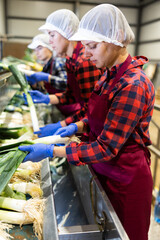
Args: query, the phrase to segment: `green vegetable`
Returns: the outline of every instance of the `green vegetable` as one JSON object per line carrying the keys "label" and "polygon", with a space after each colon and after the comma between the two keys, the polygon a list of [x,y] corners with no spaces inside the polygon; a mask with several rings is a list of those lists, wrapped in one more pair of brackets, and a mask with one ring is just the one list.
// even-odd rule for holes
{"label": "green vegetable", "polygon": [[26,200],[26,195],[22,192],[17,192],[19,191],[14,192],[12,188],[7,184],[5,188],[4,187],[4,192],[2,192],[1,196],[6,197],[8,197],[16,199]]}
{"label": "green vegetable", "polygon": [[38,119],[37,116],[36,112],[32,98],[28,92],[28,84],[24,76],[18,69],[16,65],[9,65],[9,69],[12,73],[19,84],[23,90],[26,95],[28,104],[30,109],[30,111],[32,122],[34,132],[39,131]]}
{"label": "green vegetable", "polygon": [[[27,154],[27,152],[23,152],[21,151],[17,148],[16,152],[15,150],[13,155],[13,153],[10,153],[12,154],[7,153],[7,157],[3,156],[3,157],[0,162],[3,161],[3,165],[0,168],[0,173],[1,171],[0,178],[0,195],[9,182],[11,178],[16,170]],[[5,162],[4,160],[5,158]]]}
{"label": "green vegetable", "polygon": [[15,139],[19,137],[26,132],[27,132],[28,128],[26,127],[9,128],[4,127],[0,127],[0,139],[9,139],[13,138]]}

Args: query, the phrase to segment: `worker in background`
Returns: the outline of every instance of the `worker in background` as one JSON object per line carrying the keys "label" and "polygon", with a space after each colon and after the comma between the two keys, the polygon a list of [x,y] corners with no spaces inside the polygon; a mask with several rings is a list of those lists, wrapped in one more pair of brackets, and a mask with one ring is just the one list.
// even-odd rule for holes
{"label": "worker in background", "polygon": [[30,93],[34,102],[37,103],[44,103],[48,104],[50,103],[55,105],[59,104],[64,105],[68,105],[70,116],[64,120],[53,124],[49,124],[41,128],[41,130],[37,133],[39,137],[45,137],[43,136],[53,135],[58,128],[65,126],[71,123],[79,120],[84,117],[87,106],[88,100],[94,88],[95,83],[97,82],[101,75],[101,71],[96,67],[94,63],[89,60],[85,55],[85,50],[83,46],[80,41],[69,41],[69,39],[77,30],[79,23],[77,16],[71,11],[66,9],[62,9],[54,12],[47,17],[46,23],[38,29],[50,35],[50,43],[56,52],[61,55],[66,55],[67,86],[66,92],[47,95],[41,93],[37,91],[31,91]]}
{"label": "worker in background", "polygon": [[[44,93],[54,94],[55,93],[63,92],[66,90],[67,84],[67,76],[65,62],[66,64],[66,58],[64,57],[58,57],[56,52],[53,49],[50,43],[49,42],[49,35],[47,34],[39,34],[34,37],[32,41],[28,46],[28,48],[34,50],[34,52],[36,56],[38,61],[40,61],[43,66],[43,68],[42,72],[37,72],[33,74],[30,76],[26,76],[26,78],[34,90],[38,90]],[[57,105],[57,107],[63,115],[67,116],[71,113],[68,113],[68,106],[64,105],[63,106],[59,105]],[[53,113],[51,114],[54,114],[54,110],[53,108]]]}
{"label": "worker in background", "polygon": [[134,39],[134,35],[125,17],[118,8],[110,4],[101,4],[92,9],[84,15],[80,23],[78,31],[70,40],[81,40],[85,47],[87,56],[100,68],[107,67],[109,70],[105,72],[96,85],[88,103],[88,109],[87,116],[83,120],[63,128],[58,129],[57,133],[63,137],[72,135],[79,132],[89,131],[89,135],[90,139],[88,143],[84,142],[78,143],[72,142],[67,146],[59,146],[40,144],[18,147],[23,151],[29,152],[25,160],[37,161],[46,157],[61,156],[65,156],[70,164],[78,166],[86,164],[92,167],[109,198],[122,224],[128,235],[130,240],[147,240],[150,222],[150,218],[152,194],[152,178],[150,168],[150,154],[147,146],[151,145],[149,133],[149,124],[153,113],[155,94],[153,85],[142,69],[143,65],[148,61],[146,57],[141,56],[131,57],[127,50],[127,45]]}
{"label": "worker in background", "polygon": [[33,74],[30,76],[26,76],[27,79],[29,83],[33,86],[38,83],[42,81],[44,82],[45,89],[46,89],[48,93],[50,93],[61,92],[65,90],[67,85],[67,75],[65,67],[65,63],[66,59],[64,58],[58,57],[57,58],[55,50],[54,52],[51,45],[49,42],[49,36],[46,34],[38,34],[38,35],[34,37],[32,41],[28,46],[28,48],[34,50],[34,52],[36,56],[38,61],[43,65],[43,69],[42,72],[37,72]]}

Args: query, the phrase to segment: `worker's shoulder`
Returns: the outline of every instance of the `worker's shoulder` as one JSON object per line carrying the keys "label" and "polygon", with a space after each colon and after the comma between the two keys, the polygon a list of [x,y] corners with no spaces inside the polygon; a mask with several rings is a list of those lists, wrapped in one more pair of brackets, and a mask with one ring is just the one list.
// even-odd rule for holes
{"label": "worker's shoulder", "polygon": [[146,91],[153,92],[154,94],[154,86],[150,79],[148,77],[145,73],[142,68],[139,67],[137,68],[128,69],[125,73],[121,79],[121,83],[123,86],[126,85],[132,85],[142,88]]}

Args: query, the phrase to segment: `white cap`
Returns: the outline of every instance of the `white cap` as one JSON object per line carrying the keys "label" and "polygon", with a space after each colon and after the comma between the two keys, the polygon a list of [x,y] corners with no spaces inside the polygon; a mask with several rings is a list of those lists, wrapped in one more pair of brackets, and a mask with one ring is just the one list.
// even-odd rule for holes
{"label": "white cap", "polygon": [[89,11],[84,15],[80,22],[78,30],[69,40],[78,41],[88,40],[91,41],[100,42],[104,41],[105,42],[112,43],[121,47],[126,46],[134,39],[134,34],[129,25],[125,17],[121,11],[116,7],[110,4],[100,4]]}
{"label": "white cap", "polygon": [[51,51],[53,51],[52,47],[49,42],[49,35],[45,34],[40,34],[36,36],[35,36],[32,41],[28,46],[28,48],[32,49],[36,49],[38,46],[42,46],[47,48]]}
{"label": "white cap", "polygon": [[49,31],[56,31],[61,34],[61,35],[67,39],[68,39],[77,31],[79,23],[79,20],[77,16],[71,11],[67,9],[61,9],[52,13],[47,17],[46,22],[46,23],[39,28],[39,30],[46,33]]}

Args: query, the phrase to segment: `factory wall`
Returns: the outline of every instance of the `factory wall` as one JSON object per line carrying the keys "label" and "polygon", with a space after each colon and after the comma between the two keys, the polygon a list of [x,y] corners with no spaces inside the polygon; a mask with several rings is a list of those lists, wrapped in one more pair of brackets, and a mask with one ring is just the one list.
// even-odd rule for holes
{"label": "factory wall", "polygon": [[[45,23],[46,18],[49,14],[58,9],[65,8],[74,11],[80,19],[81,19],[84,14],[89,10],[95,6],[106,1],[81,1],[78,5],[77,2],[73,3],[66,1],[62,1],[56,2],[52,1],[44,1],[10,0],[6,0],[6,32],[10,41],[27,42],[29,43],[34,36],[39,33],[38,29],[41,25]],[[132,1],[121,0],[118,1],[108,1],[106,2],[110,3],[117,5],[122,11],[126,17],[129,22],[134,33],[136,34],[137,27],[138,1],[134,1],[134,6]],[[135,48],[135,43],[132,43],[129,47],[129,52],[134,56]]]}

